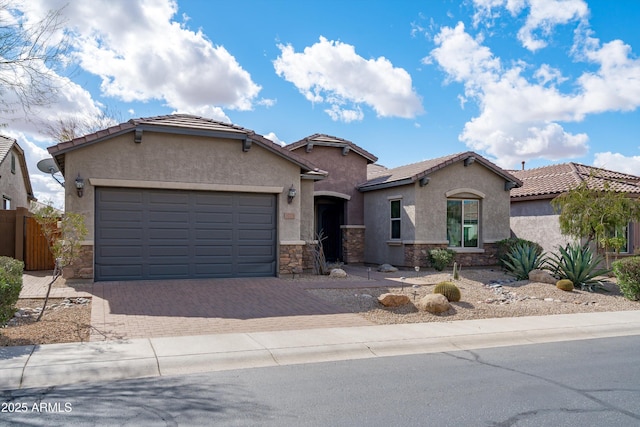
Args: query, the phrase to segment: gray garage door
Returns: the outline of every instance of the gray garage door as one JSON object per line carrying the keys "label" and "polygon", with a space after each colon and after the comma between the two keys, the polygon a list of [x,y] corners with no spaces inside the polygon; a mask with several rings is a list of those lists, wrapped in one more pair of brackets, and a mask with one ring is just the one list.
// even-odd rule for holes
{"label": "gray garage door", "polygon": [[95,281],[124,280],[276,276],[276,196],[271,194],[108,188],[97,187],[96,195]]}

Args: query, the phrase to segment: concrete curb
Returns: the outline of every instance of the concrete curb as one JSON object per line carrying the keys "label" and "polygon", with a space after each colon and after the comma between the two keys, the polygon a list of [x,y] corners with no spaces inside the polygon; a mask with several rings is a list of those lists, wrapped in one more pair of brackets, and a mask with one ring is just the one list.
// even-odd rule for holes
{"label": "concrete curb", "polygon": [[640,311],[589,313],[431,323],[388,325],[357,327],[179,337],[170,337],[113,341],[0,348],[0,390],[27,388],[79,383],[162,376],[295,364],[477,349],[484,348],[633,335],[640,335]]}

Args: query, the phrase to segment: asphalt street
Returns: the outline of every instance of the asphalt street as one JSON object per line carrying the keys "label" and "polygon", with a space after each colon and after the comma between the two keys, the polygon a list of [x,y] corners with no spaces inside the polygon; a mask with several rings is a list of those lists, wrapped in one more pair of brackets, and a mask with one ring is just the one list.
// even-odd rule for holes
{"label": "asphalt street", "polygon": [[541,426],[640,426],[640,364],[640,336],[629,336],[506,347],[246,369],[32,389],[1,391],[0,426],[89,426],[132,425],[139,426],[174,425],[271,426]]}

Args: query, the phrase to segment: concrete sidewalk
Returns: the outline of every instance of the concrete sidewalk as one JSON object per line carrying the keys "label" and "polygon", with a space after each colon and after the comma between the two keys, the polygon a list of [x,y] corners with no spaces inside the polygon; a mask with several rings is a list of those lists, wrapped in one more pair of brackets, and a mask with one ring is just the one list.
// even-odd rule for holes
{"label": "concrete sidewalk", "polygon": [[425,353],[445,352],[483,348],[633,335],[640,335],[640,311],[623,311],[447,322],[370,326],[270,332],[260,332],[181,337],[165,337],[116,341],[44,345],[17,347],[0,347],[0,390],[50,386],[66,384],[173,375],[236,369]]}

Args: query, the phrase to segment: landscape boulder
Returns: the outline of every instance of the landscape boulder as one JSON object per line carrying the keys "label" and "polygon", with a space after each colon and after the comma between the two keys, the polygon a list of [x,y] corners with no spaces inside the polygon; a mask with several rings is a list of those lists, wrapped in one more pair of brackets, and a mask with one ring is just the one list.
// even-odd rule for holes
{"label": "landscape boulder", "polygon": [[330,271],[330,277],[339,278],[345,278],[347,277],[347,273],[342,269],[338,268],[335,268]]}
{"label": "landscape boulder", "polygon": [[397,307],[405,305],[410,303],[410,300],[408,296],[399,294],[386,293],[379,296],[378,299],[379,302],[386,307]]}
{"label": "landscape boulder", "polygon": [[544,270],[535,269],[530,272],[528,276],[530,281],[535,282],[546,283],[556,285],[557,279],[548,272]]}
{"label": "landscape boulder", "polygon": [[380,272],[397,272],[398,270],[397,268],[389,264],[383,264],[379,266],[377,270]]}
{"label": "landscape boulder", "polygon": [[448,311],[451,307],[450,303],[444,295],[440,294],[429,294],[424,297],[418,302],[417,306],[420,311],[426,311],[433,314],[437,314],[442,313]]}

